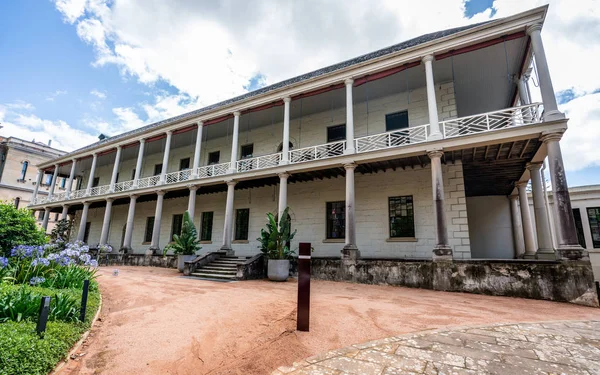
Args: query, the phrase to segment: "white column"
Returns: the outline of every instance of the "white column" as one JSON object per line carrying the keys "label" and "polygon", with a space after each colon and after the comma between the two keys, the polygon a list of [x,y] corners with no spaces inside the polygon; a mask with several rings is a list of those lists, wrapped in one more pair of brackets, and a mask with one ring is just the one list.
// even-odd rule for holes
{"label": "white column", "polygon": [[533,227],[529,206],[527,192],[526,190],[527,182],[518,182],[516,185],[519,195],[519,201],[521,216],[521,220],[523,228],[524,243],[525,247],[525,252],[523,255],[524,258],[531,259],[535,258],[536,250]]}
{"label": "white column", "polygon": [[514,242],[514,259],[522,258],[525,252],[525,248],[523,235],[523,231],[519,209],[518,200],[519,197],[516,195],[509,196],[511,212],[513,238]]}
{"label": "white column", "polygon": [[32,197],[32,203],[35,204],[37,199],[39,188],[40,185],[42,181],[44,175],[43,170],[39,170],[39,168],[36,177],[36,183]]}
{"label": "white column", "polygon": [[421,59],[425,66],[426,80],[427,98],[429,118],[430,132],[428,139],[431,140],[437,140],[443,138],[441,131],[440,131],[436,98],[435,85],[432,67],[433,55],[426,55]]}
{"label": "white column", "polygon": [[50,187],[49,196],[48,196],[49,198],[53,196],[54,194],[55,187],[58,173],[59,167],[58,163],[57,165],[56,163],[54,166],[55,169],[54,170],[53,176]]}
{"label": "white column", "polygon": [[345,154],[351,154],[355,153],[354,136],[354,131],[353,108],[353,79],[347,79],[344,81],[346,88],[346,145]]}
{"label": "white column", "polygon": [[355,184],[354,173],[357,165],[353,163],[344,164],[346,183],[346,198],[345,205],[346,203],[345,222],[345,246],[341,252],[342,256],[342,259],[346,259],[355,260],[360,257],[360,252],[357,247],[356,242],[355,206]]}
{"label": "white column", "polygon": [[192,220],[193,222],[194,220],[196,202],[196,199],[198,186],[192,185],[188,185],[189,191],[189,195],[188,206],[187,210]]}
{"label": "white column", "polygon": [[132,248],[132,237],[134,225],[134,221],[136,201],[138,196],[136,195],[130,195],[130,202],[128,211],[126,227],[123,245],[123,250],[128,253]]}
{"label": "white column", "polygon": [[234,121],[232,139],[231,159],[231,163],[229,171],[231,173],[235,173],[237,170],[237,158],[238,146],[239,130],[240,112],[234,112]]}
{"label": "white column", "polygon": [[68,215],[68,211],[69,205],[64,204],[62,205],[63,209],[61,215],[61,220],[66,220]]}
{"label": "white column", "polygon": [[162,212],[164,197],[165,192],[160,190],[156,192],[157,194],[157,198],[155,212],[155,216],[152,237],[151,245],[149,251],[157,254],[160,252],[160,248],[159,244],[160,236]]}
{"label": "white column", "polygon": [[444,186],[441,162],[441,158],[443,155],[443,151],[439,150],[428,151],[428,155],[431,160],[432,184],[434,214],[436,234],[436,244],[433,250],[433,260],[452,260],[453,256],[452,248],[449,245],[447,230],[447,225],[444,200]]}
{"label": "white column", "polygon": [[89,176],[88,181],[86,192],[86,196],[91,194],[91,190],[93,186],[93,182],[95,174],[95,171],[97,163],[98,154],[94,153],[93,156],[92,163]]}
{"label": "white column", "polygon": [[166,177],[168,166],[172,136],[173,132],[169,131],[165,133],[168,135],[166,137],[165,148],[163,156],[163,160],[161,173],[160,178],[160,184],[164,184],[166,181]]}
{"label": "white column", "polygon": [[83,204],[83,208],[80,220],[80,223],[78,232],[77,237],[77,241],[83,241],[85,236],[85,231],[87,220],[90,203],[91,202],[84,202]]}
{"label": "white column", "polygon": [[107,244],[110,226],[110,224],[112,209],[113,198],[110,198],[106,199],[106,204],[102,228],[100,240],[99,245],[103,245]]}
{"label": "white column", "polygon": [[66,195],[67,199],[71,197],[70,196],[72,190],[72,186],[75,174],[76,164],[77,160],[76,159],[72,159],[72,165],[69,177],[67,184],[66,191]]}
{"label": "white column", "polygon": [[279,189],[278,212],[278,221],[280,221],[283,216],[283,212],[287,207],[287,184],[290,174],[284,172],[279,174],[278,175],[280,179]]}
{"label": "white column", "polygon": [[529,96],[525,80],[525,76],[520,78],[516,79],[517,86],[520,100],[522,106],[530,104]]}
{"label": "white column", "polygon": [[528,163],[527,168],[530,172],[530,176],[532,183],[532,194],[535,218],[537,239],[538,248],[536,257],[542,259],[556,259],[553,248],[548,216],[546,209],[544,198],[543,184],[540,170],[542,166],[542,163]]}
{"label": "white column", "polygon": [[192,169],[191,178],[194,179],[198,178],[198,169],[200,165],[201,148],[202,138],[203,126],[203,122],[199,121],[197,124],[198,128],[197,127],[197,132],[195,148],[193,163]]}
{"label": "white column", "polygon": [[44,210],[44,215],[42,223],[42,227],[46,232],[47,228],[49,219],[50,212],[50,208],[48,207],[47,206]]}
{"label": "white column", "polygon": [[541,37],[542,24],[536,24],[527,28],[527,32],[530,36],[531,41],[531,45],[535,59],[541,94],[544,107],[544,120],[548,121],[564,119],[565,115],[559,111],[552,83],[544,49]]}
{"label": "white column", "polygon": [[283,134],[282,153],[282,157],[280,162],[281,166],[289,163],[289,156],[290,118],[290,104],[292,98],[288,97],[283,98],[284,106]]}
{"label": "white column", "polygon": [[232,240],[233,215],[234,201],[235,186],[237,182],[232,180],[228,180],[227,183],[228,187],[227,194],[226,206],[225,215],[223,237],[223,244],[220,250],[224,250],[229,253],[233,253],[231,244]]}
{"label": "white column", "polygon": [[138,187],[138,181],[141,175],[141,171],[142,167],[144,153],[145,143],[145,139],[142,139],[138,142],[140,142],[139,146],[137,159],[136,164],[136,168],[135,172],[134,177],[133,187],[136,188]]}
{"label": "white column", "polygon": [[110,185],[110,189],[109,187],[110,192],[114,192],[115,188],[115,183],[116,185],[119,170],[119,166],[121,157],[122,146],[117,146],[117,149],[115,157]]}
{"label": "white column", "polygon": [[558,240],[558,246],[557,251],[559,259],[563,259],[576,260],[581,258],[583,254],[583,248],[579,245],[575,223],[573,215],[561,150],[559,142],[562,136],[561,132],[556,133],[542,133],[541,139],[546,146],[549,164],[550,175],[552,184],[553,199],[556,217]]}

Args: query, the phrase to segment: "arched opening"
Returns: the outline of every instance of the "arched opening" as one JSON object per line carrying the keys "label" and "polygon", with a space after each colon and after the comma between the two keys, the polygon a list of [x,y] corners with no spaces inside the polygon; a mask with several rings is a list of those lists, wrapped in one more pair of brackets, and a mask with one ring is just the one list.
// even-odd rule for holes
{"label": "arched opening", "polygon": [[[281,142],[277,148],[277,151],[275,152],[282,152],[283,148],[283,142]],[[289,148],[291,151],[294,147],[292,142],[289,142]]]}

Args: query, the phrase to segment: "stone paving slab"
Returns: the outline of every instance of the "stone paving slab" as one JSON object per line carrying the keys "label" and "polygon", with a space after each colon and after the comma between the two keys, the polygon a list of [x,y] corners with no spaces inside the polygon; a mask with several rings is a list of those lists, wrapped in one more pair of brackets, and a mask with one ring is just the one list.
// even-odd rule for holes
{"label": "stone paving slab", "polygon": [[439,375],[501,374],[546,375],[591,375],[600,374],[600,321],[567,321],[523,324],[502,324],[479,327],[465,327],[445,330],[429,331],[399,336],[363,343],[317,355],[287,367],[282,367],[274,371],[271,375],[292,375],[367,374],[387,375],[412,374]]}

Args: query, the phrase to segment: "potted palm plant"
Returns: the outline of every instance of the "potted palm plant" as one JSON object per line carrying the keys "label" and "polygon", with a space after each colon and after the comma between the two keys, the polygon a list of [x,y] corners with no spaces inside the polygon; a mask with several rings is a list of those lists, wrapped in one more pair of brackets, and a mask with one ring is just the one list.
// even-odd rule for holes
{"label": "potted palm plant", "polygon": [[178,271],[183,272],[185,262],[193,260],[200,249],[197,231],[195,227],[188,211],[186,211],[183,216],[181,235],[173,234],[173,242],[168,245],[165,249],[165,253],[168,250],[172,250],[174,254],[178,256]]}
{"label": "potted palm plant", "polygon": [[290,249],[290,243],[297,231],[291,232],[291,219],[288,213],[289,208],[286,208],[283,213],[278,224],[276,216],[271,213],[267,214],[268,221],[265,229],[261,229],[261,237],[257,239],[261,244],[261,250],[268,260],[268,279],[274,281],[286,281],[289,276],[290,260],[294,254],[294,251]]}

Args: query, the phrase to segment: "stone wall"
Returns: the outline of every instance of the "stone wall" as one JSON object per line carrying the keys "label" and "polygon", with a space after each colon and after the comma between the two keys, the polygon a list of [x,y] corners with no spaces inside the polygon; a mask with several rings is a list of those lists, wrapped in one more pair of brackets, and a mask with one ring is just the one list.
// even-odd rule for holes
{"label": "stone wall", "polygon": [[146,266],[168,268],[177,268],[177,256],[169,255],[165,256],[136,254],[101,254],[98,258],[99,265],[104,266]]}

